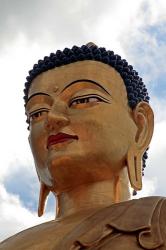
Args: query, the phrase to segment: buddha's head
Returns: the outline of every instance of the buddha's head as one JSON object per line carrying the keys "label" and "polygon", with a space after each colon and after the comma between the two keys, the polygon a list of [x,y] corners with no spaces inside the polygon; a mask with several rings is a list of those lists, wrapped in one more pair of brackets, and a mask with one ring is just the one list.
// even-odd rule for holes
{"label": "buddha's head", "polygon": [[149,99],[146,87],[132,66],[111,51],[108,51],[104,48],[99,48],[93,44],[88,44],[81,47],[74,46],[72,49],[65,49],[51,54],[38,62],[29,73],[25,87],[25,105],[30,131],[29,140],[41,186],[42,194],[51,191],[58,193],[71,189],[83,184],[114,179],[125,167],[128,171],[128,175],[130,183],[134,190],[140,190],[142,186],[142,173],[144,169],[147,156],[146,151],[149,145],[153,131],[153,113],[148,103]]}

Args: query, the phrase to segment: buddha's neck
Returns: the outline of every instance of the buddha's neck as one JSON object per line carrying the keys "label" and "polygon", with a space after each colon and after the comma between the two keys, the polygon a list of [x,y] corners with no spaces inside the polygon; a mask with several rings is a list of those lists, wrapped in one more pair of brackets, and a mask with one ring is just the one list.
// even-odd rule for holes
{"label": "buddha's neck", "polygon": [[57,196],[57,214],[56,219],[62,219],[71,215],[77,214],[80,212],[88,210],[98,210],[102,208],[118,202],[124,201],[130,199],[130,195],[128,179],[126,174],[126,170],[124,168],[119,175],[118,177],[114,177],[112,180],[108,180],[77,186],[77,187],[67,192],[62,193]]}

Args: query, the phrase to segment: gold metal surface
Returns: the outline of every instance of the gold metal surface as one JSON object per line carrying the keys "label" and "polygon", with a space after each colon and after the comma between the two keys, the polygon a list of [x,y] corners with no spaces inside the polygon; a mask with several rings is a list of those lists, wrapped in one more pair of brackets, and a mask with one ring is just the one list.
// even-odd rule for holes
{"label": "gold metal surface", "polygon": [[[144,200],[137,202],[123,202],[130,199],[129,185],[136,190],[142,189],[142,156],[149,144],[153,133],[153,112],[148,103],[140,102],[134,110],[129,109],[125,85],[120,75],[111,67],[100,62],[92,61],[81,61],[50,70],[41,74],[34,79],[29,90],[29,100],[26,106],[26,113],[30,122],[30,130],[29,141],[34,158],[35,164],[41,187],[40,189],[39,208],[38,213],[40,217],[43,213],[45,201],[50,191],[56,196],[57,209],[56,220],[25,231],[17,239],[13,237],[7,245],[3,245],[4,249],[34,249],[52,249],[97,249],[98,244],[102,244],[100,249],[142,249],[137,242],[137,231],[151,226],[154,222],[154,229],[159,221],[153,218],[153,223],[148,224],[156,206],[160,212],[159,205],[163,201],[159,199]],[[74,138],[48,145],[49,137],[62,133],[74,136]],[[134,220],[136,214],[145,203],[146,216],[140,214],[138,226]],[[112,240],[112,234],[119,238],[119,248],[117,248],[117,241],[113,239],[111,245],[102,245],[108,238]],[[157,247],[163,242],[159,240]],[[143,223],[145,216],[147,222]],[[155,249],[151,247],[146,249]]]}

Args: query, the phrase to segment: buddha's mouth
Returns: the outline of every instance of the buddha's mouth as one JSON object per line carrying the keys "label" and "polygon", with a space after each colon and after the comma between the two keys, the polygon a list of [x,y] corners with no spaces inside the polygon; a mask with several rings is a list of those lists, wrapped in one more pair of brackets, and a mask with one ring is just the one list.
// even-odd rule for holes
{"label": "buddha's mouth", "polygon": [[48,150],[50,146],[60,143],[62,143],[68,140],[75,139],[73,140],[78,140],[78,136],[76,135],[71,135],[63,133],[59,133],[55,135],[51,135],[48,137],[47,144],[47,148]]}

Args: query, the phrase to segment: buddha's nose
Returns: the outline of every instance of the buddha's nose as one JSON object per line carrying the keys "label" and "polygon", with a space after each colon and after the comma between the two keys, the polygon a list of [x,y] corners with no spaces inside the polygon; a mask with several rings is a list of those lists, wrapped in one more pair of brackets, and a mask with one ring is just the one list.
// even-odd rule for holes
{"label": "buddha's nose", "polygon": [[66,126],[70,123],[70,121],[66,113],[66,112],[55,111],[54,109],[51,109],[48,113],[45,123],[45,126],[46,130],[51,131],[58,131],[62,128]]}

